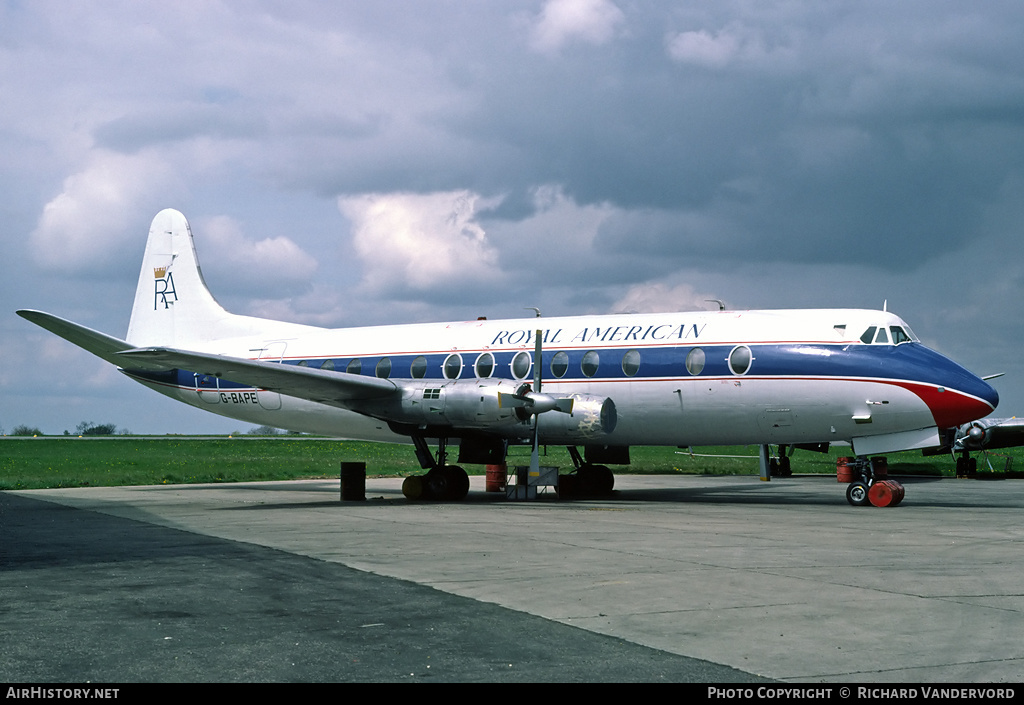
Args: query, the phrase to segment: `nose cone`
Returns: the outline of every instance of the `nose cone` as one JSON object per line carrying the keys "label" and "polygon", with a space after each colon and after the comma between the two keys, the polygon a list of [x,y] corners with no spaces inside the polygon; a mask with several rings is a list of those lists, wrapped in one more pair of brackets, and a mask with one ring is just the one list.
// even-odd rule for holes
{"label": "nose cone", "polygon": [[961,425],[984,417],[992,413],[998,405],[999,395],[991,385],[959,365],[935,353],[931,353],[936,357],[932,373],[932,379],[938,386],[935,393],[929,394],[925,400],[932,412],[937,425],[942,429]]}
{"label": "nose cone", "polygon": [[983,380],[979,379],[978,380],[982,388],[981,398],[990,404],[992,411],[998,406],[999,400],[999,396],[997,391],[993,387]]}
{"label": "nose cone", "polygon": [[[962,374],[954,375],[948,387],[952,391],[959,392],[965,399],[964,403],[965,411],[974,407],[968,399],[975,400],[978,411],[982,412],[982,416],[990,414],[999,404],[999,393],[988,383],[960,366],[956,366]],[[950,365],[956,365],[950,362]]]}

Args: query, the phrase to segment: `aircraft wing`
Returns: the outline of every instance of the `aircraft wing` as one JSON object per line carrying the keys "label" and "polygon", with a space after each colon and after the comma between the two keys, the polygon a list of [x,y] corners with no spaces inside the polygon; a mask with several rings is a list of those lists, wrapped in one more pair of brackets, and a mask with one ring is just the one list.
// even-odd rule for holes
{"label": "aircraft wing", "polygon": [[165,369],[179,368],[214,376],[242,384],[316,402],[347,408],[346,402],[376,399],[401,395],[401,387],[386,379],[277,363],[167,348],[136,348],[116,353],[116,364],[132,369],[159,366]]}

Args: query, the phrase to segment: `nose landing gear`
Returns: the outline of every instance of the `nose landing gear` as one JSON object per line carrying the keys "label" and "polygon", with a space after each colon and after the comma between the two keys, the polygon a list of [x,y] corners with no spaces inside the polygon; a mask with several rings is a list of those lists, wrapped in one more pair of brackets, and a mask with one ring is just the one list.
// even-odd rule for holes
{"label": "nose landing gear", "polygon": [[837,481],[848,482],[846,493],[847,501],[853,506],[895,507],[901,503],[905,495],[904,487],[894,480],[888,480],[886,458],[869,458],[862,456],[856,458],[840,457],[837,462]]}

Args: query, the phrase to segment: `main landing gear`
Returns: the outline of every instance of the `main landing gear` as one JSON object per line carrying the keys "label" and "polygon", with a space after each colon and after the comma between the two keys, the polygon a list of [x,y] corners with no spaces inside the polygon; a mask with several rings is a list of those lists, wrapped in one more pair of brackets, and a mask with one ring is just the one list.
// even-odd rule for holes
{"label": "main landing gear", "polygon": [[425,474],[407,477],[403,484],[402,490],[405,497],[411,500],[462,501],[467,495],[470,485],[469,476],[462,467],[455,465],[447,465],[447,439],[440,439],[436,458],[432,455],[424,437],[414,437],[413,441],[422,466],[428,469]]}
{"label": "main landing gear", "polygon": [[598,496],[606,496],[612,494],[614,486],[614,474],[607,466],[586,462],[575,446],[567,446],[575,469],[573,473],[559,476],[557,489],[559,498],[564,499]]}
{"label": "main landing gear", "polygon": [[977,458],[971,458],[968,450],[962,450],[960,456],[956,460],[956,478],[974,478],[977,474]]}
{"label": "main landing gear", "polygon": [[[778,457],[770,457],[769,462],[769,472],[772,477],[788,477],[792,476],[790,456],[787,452],[787,445],[780,445],[778,449]],[[792,453],[792,447],[788,447],[788,452]]]}
{"label": "main landing gear", "polygon": [[861,506],[894,507],[901,503],[905,494],[903,486],[894,480],[889,480],[887,476],[887,464],[885,458],[869,458],[862,456],[856,458],[842,457],[837,460],[837,482],[848,482],[846,493],[847,501],[853,506]]}

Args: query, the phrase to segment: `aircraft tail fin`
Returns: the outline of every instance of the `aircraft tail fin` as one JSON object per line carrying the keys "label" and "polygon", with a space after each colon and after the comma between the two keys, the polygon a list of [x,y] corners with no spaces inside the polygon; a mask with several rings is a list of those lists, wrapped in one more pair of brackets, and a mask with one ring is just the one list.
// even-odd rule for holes
{"label": "aircraft tail fin", "polygon": [[197,257],[189,224],[183,214],[173,209],[164,209],[152,221],[137,289],[126,341],[137,347],[148,346],[196,347],[214,340],[252,335],[263,336],[282,336],[311,329],[307,326],[271,321],[228,313],[216,300],[207,287]]}

